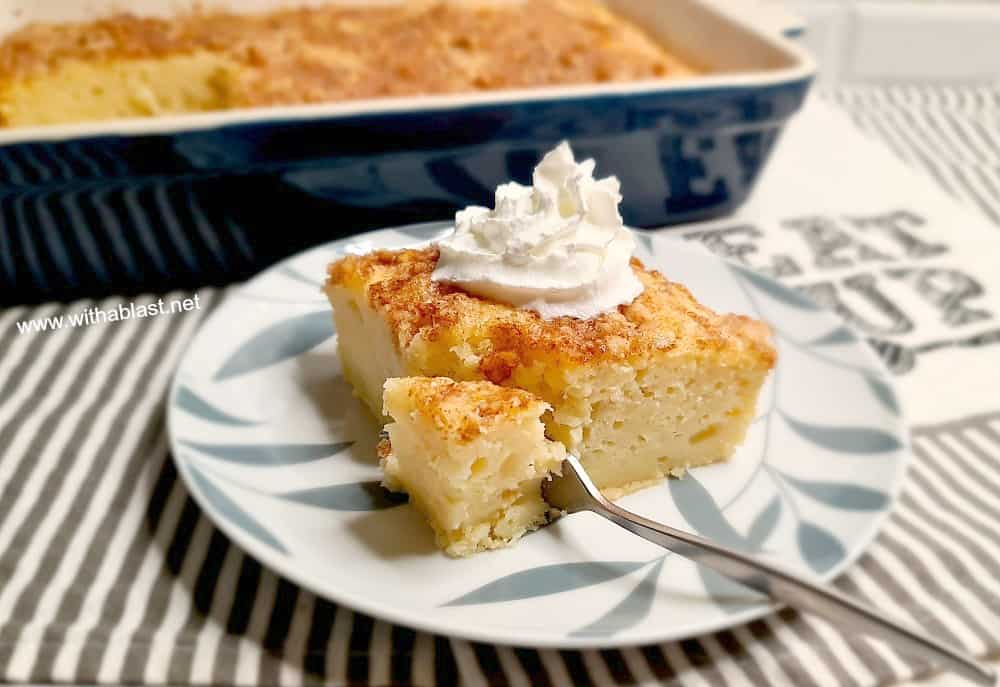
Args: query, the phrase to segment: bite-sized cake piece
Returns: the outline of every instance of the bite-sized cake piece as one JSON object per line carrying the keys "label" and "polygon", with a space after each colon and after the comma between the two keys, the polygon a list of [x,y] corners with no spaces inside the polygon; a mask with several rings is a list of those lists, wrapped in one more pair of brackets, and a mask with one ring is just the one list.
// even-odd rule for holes
{"label": "bite-sized cake piece", "polygon": [[541,482],[551,473],[559,474],[565,450],[561,444],[548,440],[540,416],[550,407],[526,391],[498,386],[488,382],[458,382],[445,378],[411,377],[387,379],[384,389],[384,412],[394,420],[386,428],[389,438],[379,444],[379,454],[386,488],[409,493],[410,501],[425,516],[435,531],[438,545],[452,556],[463,556],[484,550],[506,546],[558,515],[541,497]]}
{"label": "bite-sized cake piece", "polygon": [[547,320],[533,311],[474,296],[456,286],[430,278],[440,256],[436,247],[346,256],[329,266],[326,292],[333,306],[344,374],[374,414],[382,416],[382,387],[388,377],[443,376],[459,380],[484,380],[530,392],[552,407],[543,417],[549,435],[579,457],[596,484],[612,497],[688,468],[729,457],[740,442],[754,416],[757,395],[776,359],[768,326],[745,316],[721,315],[698,303],[687,289],[632,259],[631,268],[645,288],[633,301],[592,318],[556,317]]}

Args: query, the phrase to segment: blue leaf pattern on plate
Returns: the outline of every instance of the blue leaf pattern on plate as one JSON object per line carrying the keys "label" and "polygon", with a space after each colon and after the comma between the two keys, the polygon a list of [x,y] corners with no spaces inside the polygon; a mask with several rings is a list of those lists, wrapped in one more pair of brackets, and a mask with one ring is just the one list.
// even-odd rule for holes
{"label": "blue leaf pattern on plate", "polygon": [[653,239],[652,234],[641,231],[633,231],[633,234],[640,245],[644,248],[648,255],[652,256],[656,254],[653,247]]}
{"label": "blue leaf pattern on plate", "polygon": [[779,521],[782,510],[782,500],[778,497],[774,497],[768,505],[753,520],[746,536],[746,542],[749,549],[754,550],[759,550],[767,540],[773,532]]}
{"label": "blue leaf pattern on plate", "polygon": [[203,399],[186,386],[180,386],[174,400],[178,407],[195,416],[207,421],[236,426],[253,426],[260,423],[235,417],[217,408]]}
{"label": "blue leaf pattern on plate", "polygon": [[200,452],[228,462],[254,466],[280,466],[304,463],[331,457],[351,446],[355,442],[308,444],[207,444],[182,440],[183,445]]}
{"label": "blue leaf pattern on plate", "polygon": [[649,561],[588,561],[540,566],[507,575],[442,605],[455,606],[504,602],[549,595],[582,588],[606,582],[626,575],[646,565]]}
{"label": "blue leaf pattern on plate", "polygon": [[695,531],[705,537],[721,544],[742,549],[746,546],[745,538],[736,531],[719,508],[710,492],[689,472],[681,479],[672,478],[668,480],[669,491],[677,508]]}
{"label": "blue leaf pattern on plate", "polygon": [[830,569],[844,558],[846,554],[845,550],[840,541],[827,530],[809,522],[800,522],[797,532],[797,540],[802,557],[816,573],[822,573]]}
{"label": "blue leaf pattern on plate", "polygon": [[[778,428],[787,441],[789,430],[810,444],[797,443],[808,452],[850,461],[850,454],[881,454],[878,472],[807,474],[810,480],[799,480],[780,471],[798,472],[776,437],[763,459],[779,494],[749,495],[732,510],[720,508],[731,484],[710,469],[668,482],[668,489],[691,530],[738,549],[773,553],[785,560],[801,560],[818,573],[828,574],[861,546],[853,522],[891,506],[884,469],[898,464],[905,440],[898,429],[899,404],[890,381],[876,366],[857,366],[851,353],[867,353],[867,343],[833,317],[823,314],[806,295],[733,264],[729,268],[745,294],[731,309],[747,308],[747,300],[764,306],[777,331],[813,311],[807,335],[783,341],[843,370],[831,370],[788,355],[782,378],[849,373],[865,385],[851,383],[848,403],[860,402],[860,409],[827,402],[790,404]],[[385,492],[375,481],[344,482],[371,478],[336,471],[350,464],[347,453],[320,466],[335,470],[328,479],[291,483],[305,487],[291,491],[268,481],[278,467],[323,460],[349,448],[353,442],[317,444],[267,442],[347,439],[339,424],[331,437],[275,426],[279,433],[231,432],[226,427],[261,426],[273,419],[241,402],[246,393],[259,394],[261,378],[252,375],[319,346],[325,352],[334,333],[331,315],[318,300],[292,311],[278,309],[267,321],[248,319],[242,336],[220,331],[182,372],[171,402],[186,443],[172,436],[175,457],[207,512],[250,545],[255,543],[262,558],[285,552],[277,568],[300,569],[298,556],[309,557],[294,529],[298,518],[310,521],[372,513],[366,522],[381,523],[410,516],[407,509],[395,509],[406,497]],[[452,599],[444,605],[468,608],[473,617],[489,603],[490,616],[517,612],[523,598],[532,606],[536,597],[591,609],[568,623],[556,614],[549,628],[557,638],[594,636],[591,645],[600,644],[600,637],[624,637],[658,624],[661,610],[669,618],[672,601],[656,590],[673,587],[661,556],[633,562],[631,549],[603,553],[610,561],[557,557],[520,563],[520,567],[538,566],[507,575],[489,565],[476,580],[450,580],[438,599]],[[699,565],[699,581],[686,591],[691,603],[715,621],[732,614],[769,607],[766,598]],[[412,245],[449,231],[450,222],[435,222],[400,228],[386,234],[391,245]],[[320,284],[288,261],[272,270],[271,280],[304,293]],[[328,245],[312,264],[320,264],[345,245],[369,248],[363,237]],[[636,232],[636,243],[651,254],[655,247],[655,234]],[[271,520],[263,514],[273,512],[293,516],[291,521]],[[423,612],[429,610],[418,592],[413,596]],[[431,552],[429,537],[416,554]],[[371,532],[378,538],[385,527],[378,523]],[[330,578],[330,568],[322,569],[319,580]],[[821,447],[844,453],[838,456],[820,451]],[[842,482],[819,481],[829,477]]]}
{"label": "blue leaf pattern on plate", "polygon": [[242,345],[230,356],[215,375],[215,381],[224,381],[295,357],[317,346],[334,335],[332,314],[328,309],[289,318],[264,329]]}
{"label": "blue leaf pattern on plate", "polygon": [[322,284],[319,280],[308,277],[289,265],[284,265],[275,270],[279,273],[289,278],[311,287],[317,291],[322,288]]}
{"label": "blue leaf pattern on plate", "polygon": [[259,541],[286,554],[287,550],[278,539],[238,505],[193,465],[187,465],[192,475],[192,480],[197,488],[211,505],[215,512]]}
{"label": "blue leaf pattern on plate", "polygon": [[888,503],[888,497],[884,492],[852,484],[832,482],[821,482],[801,480],[782,473],[782,478],[802,492],[823,503],[836,508],[855,511],[869,511],[880,510],[886,507]]}
{"label": "blue leaf pattern on plate", "polygon": [[342,484],[289,492],[270,494],[275,497],[325,509],[341,511],[373,511],[398,506],[408,501],[405,495],[395,494],[384,489],[378,481],[369,482]]}
{"label": "blue leaf pattern on plate", "polygon": [[609,636],[630,628],[636,625],[648,616],[656,593],[657,581],[663,566],[665,557],[661,557],[651,568],[631,592],[620,602],[608,612],[590,624],[571,633],[570,636]]}
{"label": "blue leaf pattern on plate", "polygon": [[706,593],[720,610],[728,614],[737,613],[749,607],[756,606],[767,600],[764,596],[702,565],[697,565],[698,572]]}
{"label": "blue leaf pattern on plate", "polygon": [[405,235],[418,240],[428,240],[444,230],[454,225],[450,222],[428,222],[403,226],[394,228],[394,230]]}
{"label": "blue leaf pattern on plate", "polygon": [[900,414],[900,410],[897,397],[890,385],[880,378],[869,375],[865,375],[865,380],[867,384],[883,406],[892,413],[897,416]]}
{"label": "blue leaf pattern on plate", "polygon": [[858,340],[856,336],[851,330],[846,327],[837,327],[828,333],[808,343],[809,346],[816,346],[840,344],[852,343]]}
{"label": "blue leaf pattern on plate", "polygon": [[733,266],[734,270],[740,275],[755,286],[758,290],[768,294],[771,298],[782,303],[799,309],[816,311],[820,309],[816,303],[804,295],[756,272],[739,266]]}
{"label": "blue leaf pattern on plate", "polygon": [[881,430],[865,427],[836,427],[816,425],[796,420],[781,412],[782,417],[794,431],[807,440],[831,450],[845,453],[860,454],[873,454],[890,452],[901,448],[901,442],[893,435]]}

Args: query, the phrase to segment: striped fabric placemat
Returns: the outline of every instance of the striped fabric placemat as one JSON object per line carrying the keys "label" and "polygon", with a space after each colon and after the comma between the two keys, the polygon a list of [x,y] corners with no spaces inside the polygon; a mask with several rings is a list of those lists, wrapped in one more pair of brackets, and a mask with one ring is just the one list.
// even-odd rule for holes
{"label": "striped fabric placemat", "polygon": [[[196,328],[225,296],[225,290],[200,290],[201,309],[184,314],[20,335],[17,322],[117,307],[124,298],[0,310],[0,655],[0,681],[172,684],[499,685],[728,684],[877,685],[926,674],[929,664],[840,630],[818,619],[788,610],[743,626],[681,642],[625,649],[578,652],[504,648],[428,635],[379,621],[322,600],[270,572],[234,546],[203,516],[180,481],[167,452],[163,402],[172,371]],[[1000,652],[1000,431],[1000,399],[997,407],[940,422],[924,422],[913,429],[914,460],[898,507],[870,551],[836,585],[981,656]],[[941,186],[1000,227],[1000,89],[920,89],[841,89],[828,97],[846,108],[860,127],[888,141],[902,158],[934,175]],[[187,297],[187,292],[135,299],[139,303]]]}
{"label": "striped fabric placemat", "polygon": [[844,108],[861,129],[874,135],[888,145],[899,158],[930,175],[943,189],[969,206],[981,212],[995,224],[1000,226],[1000,87],[932,87],[912,86],[863,86],[843,87],[823,93],[828,99]]}

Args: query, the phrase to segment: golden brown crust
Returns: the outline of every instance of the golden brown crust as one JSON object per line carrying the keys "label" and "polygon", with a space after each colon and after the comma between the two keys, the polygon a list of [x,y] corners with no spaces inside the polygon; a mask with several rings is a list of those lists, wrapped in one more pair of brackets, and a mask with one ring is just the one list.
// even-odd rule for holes
{"label": "golden brown crust", "polygon": [[194,12],[168,20],[121,15],[88,23],[31,25],[9,36],[0,46],[0,74],[7,80],[50,70],[69,60],[99,61],[160,57],[204,51],[224,54],[242,67],[232,93],[236,105],[295,104],[382,96],[460,92],[611,81],[628,81],[686,75],[695,71],[627,21],[611,13],[598,0],[538,0],[492,3],[420,1],[385,7],[327,6],[283,10],[261,15]]}
{"label": "golden brown crust", "polygon": [[439,431],[461,443],[467,443],[499,424],[525,417],[537,419],[549,406],[529,392],[514,388],[502,387],[488,382],[476,381],[458,382],[446,377],[408,377],[388,380],[387,384],[399,384],[410,400],[413,411],[430,421]]}
{"label": "golden brown crust", "polygon": [[473,296],[452,285],[435,282],[430,278],[439,257],[436,247],[414,250],[378,251],[362,256],[347,256],[329,265],[327,287],[343,287],[360,295],[385,318],[400,350],[405,350],[415,339],[442,340],[453,345],[469,345],[478,349],[482,376],[496,383],[504,383],[518,367],[529,367],[538,361],[545,364],[582,364],[598,361],[629,361],[655,354],[680,355],[710,352],[747,359],[748,354],[755,364],[772,368],[775,358],[767,325],[744,316],[718,314],[698,303],[684,286],[670,281],[633,258],[632,267],[646,288],[631,304],[589,320],[567,317],[545,320],[536,313]]}
{"label": "golden brown crust", "polygon": [[390,439],[387,437],[381,437],[376,446],[376,454],[380,462],[381,463],[389,459],[392,453],[392,447]]}

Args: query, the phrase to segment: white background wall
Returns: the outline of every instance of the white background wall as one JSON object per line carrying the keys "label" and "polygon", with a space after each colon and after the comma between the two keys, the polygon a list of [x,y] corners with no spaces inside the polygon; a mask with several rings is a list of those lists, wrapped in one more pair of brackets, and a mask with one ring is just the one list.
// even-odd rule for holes
{"label": "white background wall", "polygon": [[821,63],[822,80],[827,86],[842,83],[892,83],[909,82],[961,84],[1000,83],[1000,0],[783,0],[787,8],[808,20],[808,29],[804,41]]}

